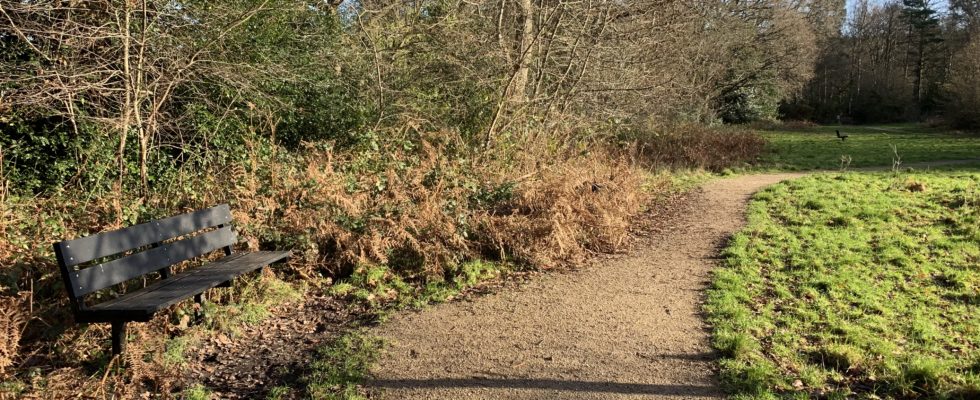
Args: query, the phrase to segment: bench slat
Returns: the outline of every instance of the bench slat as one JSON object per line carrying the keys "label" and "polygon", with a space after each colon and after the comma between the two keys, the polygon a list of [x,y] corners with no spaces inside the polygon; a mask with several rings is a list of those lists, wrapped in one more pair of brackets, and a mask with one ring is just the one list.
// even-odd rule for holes
{"label": "bench slat", "polygon": [[206,290],[218,286],[243,274],[282,260],[290,255],[290,251],[261,251],[244,254],[229,256],[203,266],[177,274],[169,279],[163,280],[138,291],[93,306],[86,310],[96,313],[104,313],[109,311],[153,313]]}
{"label": "bench slat", "polygon": [[74,266],[100,258],[120,253],[198,231],[207,228],[229,223],[232,219],[230,209],[226,203],[214,207],[112,231],[55,243],[60,249],[65,267]]}
{"label": "bench slat", "polygon": [[77,271],[69,272],[74,296],[79,297],[138,277],[213,251],[223,247],[233,245],[237,240],[236,235],[230,226],[222,228],[170,243],[108,262]]}

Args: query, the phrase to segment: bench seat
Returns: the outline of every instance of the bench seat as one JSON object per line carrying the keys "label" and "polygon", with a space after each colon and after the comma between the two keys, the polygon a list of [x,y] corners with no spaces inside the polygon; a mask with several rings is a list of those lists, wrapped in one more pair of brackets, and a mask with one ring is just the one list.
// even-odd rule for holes
{"label": "bench seat", "polygon": [[197,268],[193,268],[152,284],[144,288],[81,310],[77,316],[78,322],[109,322],[122,320],[137,321],[148,321],[155,313],[180,301],[202,293],[206,290],[226,284],[239,276],[285,259],[290,255],[290,251],[258,251],[249,253],[237,254],[225,257]]}
{"label": "bench seat", "polygon": [[[235,254],[234,248],[239,238],[232,225],[232,212],[226,203],[217,206],[161,219],[154,220],[120,229],[54,243],[53,248],[76,321],[81,323],[108,322],[112,324],[112,354],[117,355],[124,351],[126,340],[126,324],[133,321],[142,322],[149,321],[154,314],[191,296],[199,304],[204,301],[204,294],[210,288],[230,286],[232,279],[284,260],[290,256],[290,251],[260,251]],[[173,267],[187,261],[209,259],[220,250],[225,256],[173,275]],[[143,287],[114,298],[108,289],[121,285],[132,287],[140,283]]]}

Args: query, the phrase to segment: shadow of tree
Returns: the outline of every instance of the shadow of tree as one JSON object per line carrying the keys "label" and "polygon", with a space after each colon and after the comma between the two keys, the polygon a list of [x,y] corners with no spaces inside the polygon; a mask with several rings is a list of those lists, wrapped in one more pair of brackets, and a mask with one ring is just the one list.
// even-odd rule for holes
{"label": "shadow of tree", "polygon": [[612,382],[547,379],[520,379],[474,378],[469,379],[455,378],[441,378],[437,379],[393,379],[371,380],[366,384],[381,389],[426,389],[451,388],[527,389],[582,392],[620,394],[644,394],[666,396],[678,396],[723,397],[716,387],[710,386],[659,384],[624,383]]}

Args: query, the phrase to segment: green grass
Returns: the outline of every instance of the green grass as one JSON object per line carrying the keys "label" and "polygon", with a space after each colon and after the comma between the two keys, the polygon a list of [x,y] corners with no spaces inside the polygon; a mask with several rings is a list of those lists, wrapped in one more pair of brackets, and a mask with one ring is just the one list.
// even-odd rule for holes
{"label": "green grass", "polygon": [[179,336],[168,339],[165,348],[163,355],[164,363],[168,365],[183,365],[186,361],[185,352],[189,346],[196,343],[198,339],[197,337],[189,336]]}
{"label": "green grass", "polygon": [[[800,170],[823,169],[840,169],[844,164],[852,168],[890,166],[895,158],[894,146],[903,164],[931,161],[980,158],[980,136],[971,136],[914,125],[901,125],[873,126],[820,126],[797,131],[784,131],[774,130],[761,132],[768,141],[768,150],[758,163],[761,168]],[[837,128],[849,136],[845,141],[838,140],[834,132]]]}
{"label": "green grass", "polygon": [[383,343],[379,338],[366,335],[355,331],[341,337],[332,343],[318,350],[316,358],[310,366],[311,371],[301,380],[306,389],[306,398],[317,400],[352,400],[364,398],[361,389],[361,385],[368,375],[369,369],[378,359]]}
{"label": "green grass", "polygon": [[713,344],[722,355],[722,379],[737,398],[917,398],[980,398],[980,172],[933,171],[922,173],[823,173],[775,185],[758,193],[749,206],[747,227],[735,235],[725,251],[726,265],[715,272],[705,309],[713,328]]}
{"label": "green grass", "polygon": [[[244,324],[255,324],[270,316],[271,308],[286,302],[300,300],[304,294],[305,285],[292,285],[270,274],[238,278],[230,289],[211,290],[209,300],[204,302],[200,311],[200,321],[195,316],[195,304],[187,301],[176,307],[173,317],[174,327],[177,331],[175,336],[165,339],[163,348],[152,348],[152,351],[160,351],[159,357],[163,366],[182,369],[187,361],[186,352],[195,348],[203,338],[220,334],[237,335]],[[181,392],[179,397],[185,399],[211,399],[210,389],[198,383],[194,383]],[[110,359],[107,354],[99,364],[107,367]],[[220,303],[209,301],[223,298]]]}
{"label": "green grass", "polygon": [[[292,371],[297,379],[274,386],[268,387],[264,398],[268,400],[291,399],[328,400],[364,400],[367,393],[363,386],[364,381],[369,377],[370,368],[377,362],[384,344],[382,339],[368,334],[362,330],[352,330],[316,350],[309,365],[297,371]],[[279,372],[291,372],[284,369]]]}
{"label": "green grass", "polygon": [[211,391],[205,387],[200,385],[195,385],[185,390],[181,393],[180,398],[186,400],[209,400],[213,398]]}
{"label": "green grass", "polygon": [[[236,334],[243,324],[255,324],[270,316],[270,309],[276,305],[291,301],[297,301],[302,298],[306,289],[305,285],[292,285],[278,278],[269,276],[243,277],[237,280],[232,290],[212,293],[226,297],[224,304],[208,301],[203,302],[201,313],[201,330],[206,334],[217,332]],[[178,319],[194,314],[193,303],[185,302],[184,307],[177,310]]]}
{"label": "green grass", "polygon": [[430,303],[440,303],[451,299],[466,290],[498,278],[514,269],[512,264],[479,260],[473,260],[446,268],[445,276],[431,278],[423,285],[414,285],[407,282],[397,273],[385,265],[364,264],[355,269],[351,275],[331,287],[330,294],[347,297],[365,305],[380,315],[386,312],[408,307],[421,308]]}

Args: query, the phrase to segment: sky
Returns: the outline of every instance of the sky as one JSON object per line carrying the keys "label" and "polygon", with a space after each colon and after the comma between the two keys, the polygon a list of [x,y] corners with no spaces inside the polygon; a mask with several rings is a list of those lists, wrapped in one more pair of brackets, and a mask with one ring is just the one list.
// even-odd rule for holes
{"label": "sky", "polygon": [[[949,3],[948,0],[930,0],[930,3],[935,10],[937,10],[940,15],[948,14]],[[846,0],[847,13],[846,21],[849,22],[852,17],[852,11],[854,7],[858,2],[858,0]],[[887,2],[894,1],[900,2],[902,0],[869,0],[870,3],[875,4],[883,4]],[[845,22],[845,27],[841,28],[845,30],[847,29],[847,22]]]}
{"label": "sky", "polygon": [[[933,8],[937,9],[941,14],[947,12],[948,8],[948,0],[933,0],[929,2],[935,7]],[[858,1],[854,0],[847,0],[847,6],[849,11],[856,2]],[[870,2],[880,4],[885,2],[885,0],[873,0]]]}

